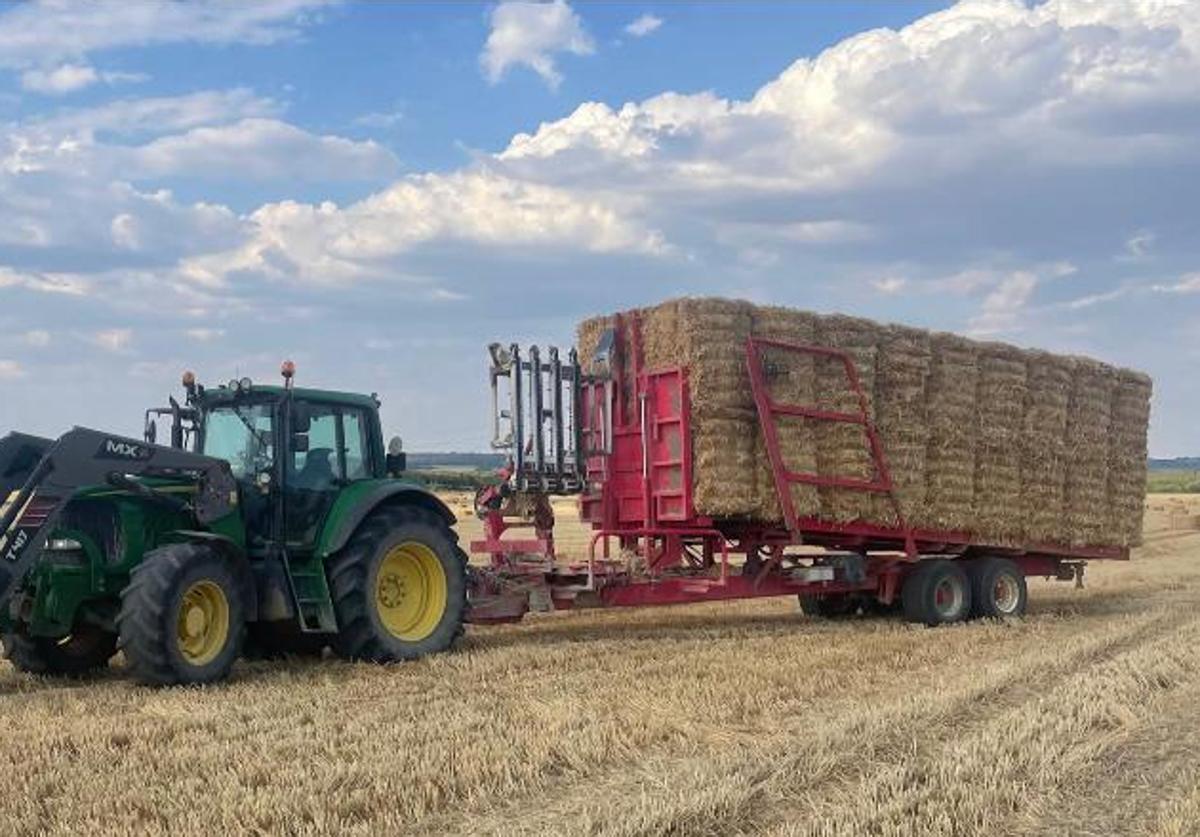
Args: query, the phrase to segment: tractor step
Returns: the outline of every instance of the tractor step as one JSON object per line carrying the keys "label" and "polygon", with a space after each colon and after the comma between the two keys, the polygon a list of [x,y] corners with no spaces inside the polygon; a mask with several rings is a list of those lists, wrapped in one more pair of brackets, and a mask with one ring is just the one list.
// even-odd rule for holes
{"label": "tractor step", "polygon": [[298,616],[297,622],[301,631],[305,633],[335,633],[337,629],[337,622],[323,562],[316,558],[309,558],[306,562],[287,558],[288,572]]}

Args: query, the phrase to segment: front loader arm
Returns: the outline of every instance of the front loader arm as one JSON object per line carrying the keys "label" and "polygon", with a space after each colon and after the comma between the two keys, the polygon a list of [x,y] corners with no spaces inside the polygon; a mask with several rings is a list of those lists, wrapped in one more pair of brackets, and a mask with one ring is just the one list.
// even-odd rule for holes
{"label": "front loader arm", "polygon": [[[131,479],[139,477],[184,477],[196,480],[198,489],[192,501],[192,512],[200,524],[207,524],[229,513],[237,503],[237,486],[226,461],[85,428],[77,427],[48,445],[0,517],[0,607],[7,603],[34,564],[69,500],[82,488],[105,484],[127,489]],[[5,469],[4,455],[20,448],[23,439],[26,451],[48,441],[12,433],[0,441],[0,474]]]}

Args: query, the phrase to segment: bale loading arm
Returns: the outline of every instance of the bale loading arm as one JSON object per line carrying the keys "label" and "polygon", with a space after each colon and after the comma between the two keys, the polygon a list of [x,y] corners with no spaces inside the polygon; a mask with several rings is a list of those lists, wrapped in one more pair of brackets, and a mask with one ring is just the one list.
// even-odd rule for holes
{"label": "bale loading arm", "polygon": [[5,499],[0,516],[0,608],[6,604],[34,564],[69,501],[82,487],[106,485],[144,495],[147,499],[180,505],[179,498],[162,494],[138,480],[145,477],[187,478],[196,481],[198,490],[189,506],[199,524],[207,524],[229,514],[237,505],[237,485],[226,461],[77,426],[55,441],[13,432],[0,440],[0,489]]}

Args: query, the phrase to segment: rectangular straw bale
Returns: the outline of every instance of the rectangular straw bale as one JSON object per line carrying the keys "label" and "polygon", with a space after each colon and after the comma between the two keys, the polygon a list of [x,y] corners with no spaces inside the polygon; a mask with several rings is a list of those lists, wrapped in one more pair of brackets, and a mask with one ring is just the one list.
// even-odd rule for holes
{"label": "rectangular straw bale", "polygon": [[997,343],[986,343],[978,348],[978,373],[975,410],[976,430],[976,458],[974,500],[975,534],[997,544],[1020,542],[1024,532],[1021,473],[1021,443],[1028,383],[1028,373],[1025,353],[1013,347]]}
{"label": "rectangular straw bale", "polygon": [[1114,386],[1116,377],[1114,368],[1090,359],[1078,357],[1068,407],[1066,490],[1066,534],[1071,545],[1082,546],[1099,545],[1103,543],[1108,512],[1108,449]]}
{"label": "rectangular straw bale", "polygon": [[754,517],[758,509],[756,451],[759,428],[744,357],[744,345],[752,330],[752,307],[749,303],[719,299],[685,299],[679,303],[678,318],[684,349],[679,362],[688,365],[692,408],[695,506],[698,513],[718,517]]}
{"label": "rectangular straw bale", "polygon": [[1022,508],[1026,536],[1036,543],[1048,543],[1063,539],[1065,527],[1066,438],[1069,402],[1074,370],[1074,360],[1042,352],[1031,352],[1028,360],[1029,378],[1021,444]]}
{"label": "rectangular straw bale", "polygon": [[1149,419],[1152,382],[1148,376],[1128,369],[1119,369],[1113,394],[1108,452],[1109,478],[1108,489],[1109,511],[1108,518],[1116,527],[1108,532],[1112,543],[1133,547],[1141,543],[1145,488],[1147,475],[1147,440],[1146,429]]}
{"label": "rectangular straw bale", "polygon": [[[811,406],[816,399],[815,360],[813,355],[767,347],[762,353],[769,394],[776,403]],[[817,444],[815,422],[801,417],[778,416],[776,425],[780,451],[785,467],[794,473],[817,473]],[[814,344],[817,316],[811,313],[774,306],[756,308],[753,313],[753,332],[755,336],[808,345]],[[755,433],[756,442],[758,517],[768,521],[777,521],[783,518],[774,477],[763,433]],[[798,516],[812,516],[820,513],[819,497],[815,486],[797,483],[790,486],[793,505]]]}
{"label": "rectangular straw bale", "polygon": [[[839,315],[819,316],[816,326],[816,338],[819,345],[846,350],[855,363],[861,387],[866,397],[868,416],[873,418],[873,397],[879,336],[884,327],[867,320]],[[874,465],[863,428],[854,423],[818,422],[816,432],[818,470],[824,475],[870,480],[874,475]],[[840,359],[824,358],[816,361],[817,406],[827,410],[856,413],[861,411],[859,399],[847,378],[845,367]],[[822,486],[819,491],[822,518],[840,522],[872,519],[875,499],[868,493]]]}
{"label": "rectangular straw bale", "polygon": [[[893,324],[882,331],[879,343],[875,390],[875,422],[887,459],[896,496],[906,520],[924,517],[927,491],[926,464],[930,433],[927,389],[932,357],[929,332]],[[891,500],[886,494],[878,494],[873,517],[876,521],[890,525],[899,524]]]}
{"label": "rectangular straw bale", "polygon": [[971,532],[975,527],[974,506],[976,446],[975,400],[979,373],[976,343],[953,334],[938,333],[931,336],[931,364],[927,390],[929,409],[929,442],[926,461],[927,489],[924,513],[915,515],[913,522],[926,528]]}

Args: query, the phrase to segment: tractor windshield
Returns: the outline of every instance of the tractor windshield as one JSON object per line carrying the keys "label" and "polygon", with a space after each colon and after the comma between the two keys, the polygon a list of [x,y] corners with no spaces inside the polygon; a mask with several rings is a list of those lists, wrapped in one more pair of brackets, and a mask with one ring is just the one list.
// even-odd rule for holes
{"label": "tractor windshield", "polygon": [[234,476],[239,480],[271,471],[274,460],[272,418],[272,406],[267,404],[218,407],[211,410],[205,419],[204,432],[203,454],[228,461]]}

